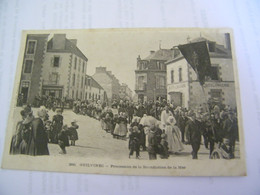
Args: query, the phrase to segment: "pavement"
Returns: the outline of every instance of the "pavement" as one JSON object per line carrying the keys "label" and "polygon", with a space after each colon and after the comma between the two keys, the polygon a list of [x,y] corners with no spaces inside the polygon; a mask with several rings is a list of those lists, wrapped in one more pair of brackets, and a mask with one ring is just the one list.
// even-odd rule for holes
{"label": "pavement", "polygon": [[[114,159],[122,160],[128,159],[129,152],[128,147],[128,140],[124,140],[114,139],[110,133],[107,133],[102,129],[99,121],[93,118],[87,116],[76,114],[70,110],[64,110],[63,114],[64,120],[64,124],[70,125],[71,121],[74,119],[76,119],[79,126],[78,132],[79,140],[76,141],[76,145],[72,146],[66,147],[67,152],[66,156],[77,157],[84,157],[105,158],[103,157]],[[190,145],[184,145],[184,150],[179,154],[174,154],[170,155],[169,159],[174,159],[178,158],[187,159],[191,159],[191,150],[192,150]],[[198,155],[198,159],[209,159],[209,150],[205,148],[202,143]],[[56,144],[48,144],[50,155],[62,155],[64,154],[59,154],[60,150],[59,146]],[[14,120],[15,124],[21,119],[20,113],[21,107],[16,107],[15,112]],[[148,160],[148,153],[145,151],[141,151],[140,154],[141,155],[140,160]],[[236,147],[235,155],[237,159],[239,155],[238,147]],[[49,111],[50,120],[55,113],[53,111]],[[36,117],[37,108],[33,108],[33,112]],[[135,155],[131,157],[134,159]]]}

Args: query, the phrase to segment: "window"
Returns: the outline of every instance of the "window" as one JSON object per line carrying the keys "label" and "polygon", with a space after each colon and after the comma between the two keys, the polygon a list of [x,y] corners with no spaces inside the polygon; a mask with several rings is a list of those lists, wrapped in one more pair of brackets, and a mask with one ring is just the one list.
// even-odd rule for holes
{"label": "window", "polygon": [[33,60],[25,60],[25,64],[24,73],[31,73],[32,72],[32,68]]}
{"label": "window", "polygon": [[80,71],[81,67],[81,59],[79,59],[78,71]]}
{"label": "window", "polygon": [[73,86],[75,86],[75,74],[73,74],[72,83]]}
{"label": "window", "polygon": [[27,88],[25,87],[29,88],[30,82],[28,81],[22,81],[21,87]]}
{"label": "window", "polygon": [[85,64],[85,63],[83,62],[82,71],[84,74]]}
{"label": "window", "polygon": [[159,89],[165,89],[165,78],[162,76],[157,76],[156,79],[156,88]]}
{"label": "window", "polygon": [[27,54],[34,54],[35,53],[36,41],[30,40],[28,41],[27,50]]}
{"label": "window", "polygon": [[74,98],[74,90],[72,90],[72,98]]}
{"label": "window", "polygon": [[156,63],[158,71],[159,70],[163,70],[163,63],[158,61]]}
{"label": "window", "polygon": [[81,83],[81,88],[83,88],[83,86],[84,78],[82,76]]}
{"label": "window", "polygon": [[59,67],[60,61],[60,57],[59,56],[55,56],[53,60],[53,66],[55,67]]}
{"label": "window", "polygon": [[75,56],[74,63],[74,68],[76,71],[77,67],[77,58]]}
{"label": "window", "polygon": [[179,68],[179,82],[183,81],[182,80],[182,68]]}
{"label": "window", "polygon": [[174,83],[174,70],[171,70],[171,83]]}
{"label": "window", "polygon": [[139,76],[138,79],[138,90],[144,90],[144,76]]}
{"label": "window", "polygon": [[91,99],[91,93],[89,93],[89,99]]}
{"label": "window", "polygon": [[50,83],[53,84],[58,84],[59,76],[57,72],[53,72],[52,74],[51,72],[50,79]]}
{"label": "window", "polygon": [[78,91],[76,91],[76,99],[78,99]]}
{"label": "window", "polygon": [[212,65],[210,74],[211,76],[210,75],[211,80],[219,80],[219,71],[218,66],[213,66]]}
{"label": "window", "polygon": [[80,92],[80,99],[82,99],[82,92]]}
{"label": "window", "polygon": [[87,95],[89,94],[86,92],[85,97],[86,100],[88,97]]}
{"label": "window", "polygon": [[88,78],[88,86],[92,87],[91,86],[91,80],[92,79]]}
{"label": "window", "polygon": [[208,45],[209,52],[215,52],[216,48],[216,44],[213,42],[209,42]]}

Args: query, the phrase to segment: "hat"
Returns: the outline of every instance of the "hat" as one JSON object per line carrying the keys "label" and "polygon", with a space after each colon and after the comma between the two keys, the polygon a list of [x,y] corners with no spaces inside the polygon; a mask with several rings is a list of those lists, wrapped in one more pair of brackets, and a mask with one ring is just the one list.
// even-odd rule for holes
{"label": "hat", "polygon": [[41,106],[38,110],[37,114],[38,114],[39,117],[44,117],[47,113],[47,108],[46,110],[45,106]]}
{"label": "hat", "polygon": [[62,126],[63,130],[68,130],[68,125],[64,124],[66,125],[63,125],[63,128]]}
{"label": "hat", "polygon": [[71,123],[77,123],[76,119],[73,119]]}
{"label": "hat", "polygon": [[195,114],[193,110],[189,110],[191,111],[188,111],[188,116],[191,117],[195,115],[193,114]]}
{"label": "hat", "polygon": [[62,113],[62,110],[61,109],[57,109],[56,112],[58,113]]}
{"label": "hat", "polygon": [[166,139],[167,135],[163,133],[162,135],[161,133],[161,138],[164,139]]}
{"label": "hat", "polygon": [[27,105],[23,108],[24,113],[27,114],[31,114],[32,113],[31,106]]}

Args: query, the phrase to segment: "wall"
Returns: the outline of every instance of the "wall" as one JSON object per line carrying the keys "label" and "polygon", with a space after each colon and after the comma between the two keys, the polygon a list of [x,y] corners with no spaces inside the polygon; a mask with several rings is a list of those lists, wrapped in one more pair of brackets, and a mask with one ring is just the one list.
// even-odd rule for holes
{"label": "wall", "polygon": [[[42,73],[42,64],[44,60],[47,46],[47,40],[48,36],[47,34],[45,35],[28,35],[27,38],[27,42],[26,42],[24,58],[22,71],[21,75],[21,79],[19,93],[21,92],[21,87],[22,81],[30,81],[30,85],[29,87],[27,103],[28,103],[32,104],[36,95],[41,95],[41,91],[42,79],[41,75]],[[27,50],[27,45],[29,40],[36,40],[36,46],[35,53],[33,54],[26,54]],[[25,59],[31,59],[33,60],[32,71],[31,73],[24,73],[25,63]]]}

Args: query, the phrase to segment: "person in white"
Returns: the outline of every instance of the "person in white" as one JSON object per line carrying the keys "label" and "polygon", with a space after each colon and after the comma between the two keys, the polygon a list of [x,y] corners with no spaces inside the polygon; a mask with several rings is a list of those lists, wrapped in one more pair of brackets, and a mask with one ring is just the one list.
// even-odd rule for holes
{"label": "person in white", "polygon": [[180,131],[176,124],[176,121],[174,117],[173,116],[169,116],[169,117],[166,124],[165,133],[167,135],[166,140],[168,142],[169,152],[177,154],[184,149],[182,144],[180,140]]}
{"label": "person in white", "polygon": [[169,117],[174,115],[173,114],[171,111],[170,111],[168,106],[166,105],[164,110],[162,111],[161,116],[161,123],[164,130],[166,126],[166,124],[167,122]]}

